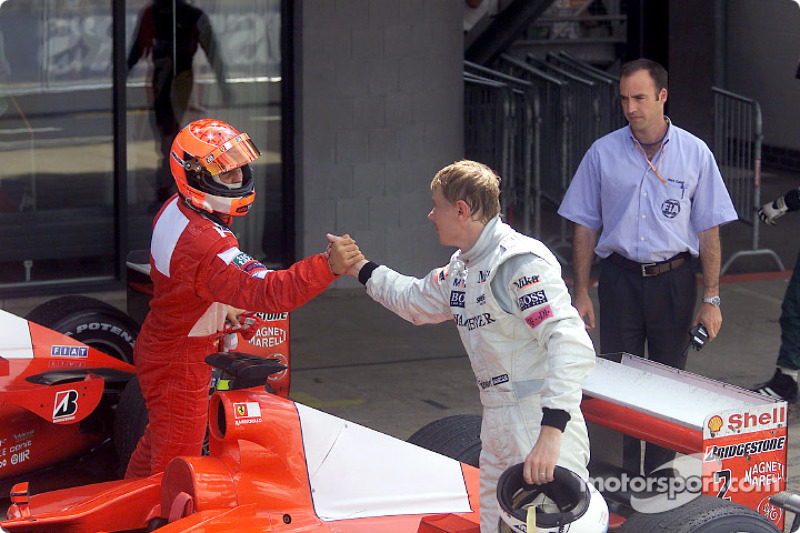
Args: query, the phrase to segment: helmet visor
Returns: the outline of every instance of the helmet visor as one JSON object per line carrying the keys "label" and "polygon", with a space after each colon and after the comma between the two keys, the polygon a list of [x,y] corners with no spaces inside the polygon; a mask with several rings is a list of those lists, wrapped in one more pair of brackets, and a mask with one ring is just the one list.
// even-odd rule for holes
{"label": "helmet visor", "polygon": [[260,151],[249,138],[248,133],[241,133],[232,139],[224,143],[202,159],[202,164],[207,171],[212,175],[217,175],[238,168],[255,160],[260,156]]}

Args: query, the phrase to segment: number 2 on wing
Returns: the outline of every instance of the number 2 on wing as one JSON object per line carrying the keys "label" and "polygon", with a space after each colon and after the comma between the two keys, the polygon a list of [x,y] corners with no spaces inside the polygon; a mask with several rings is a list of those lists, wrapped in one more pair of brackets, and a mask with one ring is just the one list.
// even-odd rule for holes
{"label": "number 2 on wing", "polygon": [[729,500],[731,499],[727,494],[729,490],[731,482],[731,471],[727,469],[721,470],[714,473],[714,479],[716,483],[722,482],[722,485],[717,495],[717,498]]}

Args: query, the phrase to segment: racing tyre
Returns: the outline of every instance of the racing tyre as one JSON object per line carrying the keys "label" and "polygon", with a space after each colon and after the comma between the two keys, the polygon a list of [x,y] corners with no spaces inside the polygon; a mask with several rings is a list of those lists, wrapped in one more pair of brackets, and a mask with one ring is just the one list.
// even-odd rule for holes
{"label": "racing tyre", "polygon": [[104,302],[87,296],[71,295],[57,298],[44,303],[33,309],[27,316],[28,320],[69,336],[122,361],[133,364],[133,344],[139,332],[138,326],[127,314]]}
{"label": "racing tyre", "polygon": [[480,434],[481,426],[481,415],[453,415],[432,422],[424,426],[409,437],[408,442],[476,467],[478,467],[481,448]]}
{"label": "racing tyre", "polygon": [[149,420],[149,416],[137,377],[135,375],[127,384],[120,398],[114,422],[114,441],[121,470],[124,472],[141,436],[143,435]]}
{"label": "racing tyre", "polygon": [[666,512],[649,514],[635,513],[627,518],[618,531],[622,533],[638,533],[642,532],[663,533],[729,533],[733,531],[741,533],[775,533],[779,531],[775,525],[765,517],[752,509],[733,502],[701,494],[699,497],[686,504]]}

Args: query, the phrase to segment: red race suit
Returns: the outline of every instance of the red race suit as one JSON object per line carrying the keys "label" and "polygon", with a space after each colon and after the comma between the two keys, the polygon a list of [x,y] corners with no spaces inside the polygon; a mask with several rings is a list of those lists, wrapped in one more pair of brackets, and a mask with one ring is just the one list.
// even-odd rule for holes
{"label": "red race suit", "polygon": [[150,252],[151,275],[154,285],[154,296],[134,349],[134,357],[139,381],[149,414],[149,423],[132,456],[127,469],[126,478],[143,477],[162,471],[173,457],[184,455],[200,455],[206,430],[211,367],[203,361],[207,355],[216,352],[229,305],[244,310],[272,313],[288,312],[305,303],[323,291],[335,279],[323,254],[306,257],[285,270],[272,271],[239,249],[237,239],[227,227],[185,205],[177,194],[165,203],[155,220]]}

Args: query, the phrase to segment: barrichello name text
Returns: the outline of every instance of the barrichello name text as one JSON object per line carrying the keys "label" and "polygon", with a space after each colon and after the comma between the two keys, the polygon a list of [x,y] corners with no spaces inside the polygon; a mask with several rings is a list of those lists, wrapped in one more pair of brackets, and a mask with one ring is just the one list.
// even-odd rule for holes
{"label": "barrichello name text", "polygon": [[243,419],[236,419],[235,421],[235,425],[254,424],[260,423],[262,422],[262,418],[247,418]]}
{"label": "barrichello name text", "polygon": [[457,326],[467,328],[468,332],[492,323],[496,321],[496,319],[492,318],[490,313],[483,313],[466,319],[462,314],[454,314],[454,320]]}

